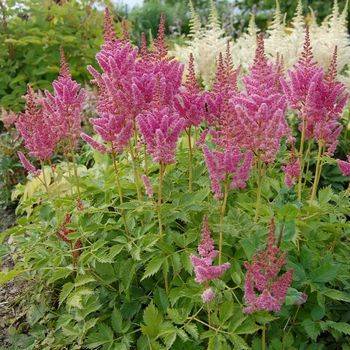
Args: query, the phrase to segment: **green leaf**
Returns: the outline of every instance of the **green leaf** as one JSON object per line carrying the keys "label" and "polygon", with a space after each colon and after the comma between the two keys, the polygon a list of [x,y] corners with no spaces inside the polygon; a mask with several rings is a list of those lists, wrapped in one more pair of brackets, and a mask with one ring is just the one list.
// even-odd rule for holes
{"label": "green leaf", "polygon": [[197,340],[199,337],[198,330],[196,324],[192,324],[188,323],[189,324],[185,324],[184,328],[186,331],[188,333],[195,339]]}
{"label": "green leaf", "polygon": [[74,284],[71,282],[67,282],[62,288],[61,293],[60,291],[59,301],[59,305],[62,305],[63,302],[69,295],[74,288]]}
{"label": "green leaf", "polygon": [[0,285],[3,284],[4,284],[10,281],[14,278],[24,272],[22,271],[24,270],[16,269],[16,268],[6,272],[2,271],[0,271]]}
{"label": "green leaf", "polygon": [[145,325],[142,325],[141,328],[143,333],[151,338],[155,339],[159,333],[160,331],[160,327],[163,321],[163,319],[158,310],[154,305],[153,302],[144,310],[143,318]]}
{"label": "green leaf", "polygon": [[325,283],[330,282],[336,278],[337,274],[339,268],[335,265],[332,263],[328,261],[329,262],[325,262],[313,272],[311,276],[313,281],[314,282]]}
{"label": "green leaf", "polygon": [[141,281],[148,277],[149,277],[157,273],[160,269],[165,259],[164,257],[154,257],[154,258],[150,260],[147,264],[144,275],[143,276],[141,280]]}
{"label": "green leaf", "polygon": [[332,190],[330,186],[323,188],[320,191],[319,189],[318,196],[319,201],[321,204],[325,204],[327,203],[332,199],[333,195],[333,194]]}
{"label": "green leaf", "polygon": [[117,333],[121,333],[122,331],[123,321],[121,313],[118,309],[115,308],[112,313],[111,316],[111,322],[113,330]]}
{"label": "green leaf", "polygon": [[307,319],[302,322],[302,325],[304,328],[309,337],[314,341],[316,341],[317,338],[321,331],[321,329],[318,323],[315,322],[310,319]]}
{"label": "green leaf", "polygon": [[75,282],[75,286],[78,287],[94,281],[95,281],[95,278],[91,275],[80,275],[76,278]]}
{"label": "green leaf", "polygon": [[350,324],[343,322],[326,321],[325,324],[329,327],[344,334],[349,335],[350,335]]}
{"label": "green leaf", "polygon": [[328,289],[327,291],[323,292],[324,295],[334,300],[344,301],[346,302],[350,302],[350,294],[345,292],[333,289]]}
{"label": "green leaf", "polygon": [[230,337],[230,339],[234,346],[234,349],[240,349],[238,350],[246,349],[250,349],[250,348],[243,338],[235,334],[232,334]]}
{"label": "green leaf", "polygon": [[53,283],[58,280],[64,278],[68,277],[72,272],[72,268],[66,267],[61,267],[59,268],[53,272],[51,276],[48,280],[48,284]]}

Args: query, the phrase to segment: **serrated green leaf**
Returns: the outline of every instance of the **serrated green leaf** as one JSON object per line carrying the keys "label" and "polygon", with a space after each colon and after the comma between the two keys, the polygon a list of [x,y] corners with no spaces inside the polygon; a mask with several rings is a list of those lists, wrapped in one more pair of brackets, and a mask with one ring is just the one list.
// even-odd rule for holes
{"label": "serrated green leaf", "polygon": [[346,302],[350,302],[350,294],[345,292],[333,289],[328,289],[327,291],[323,292],[324,295],[334,300],[344,301]]}
{"label": "serrated green leaf", "polygon": [[149,277],[157,273],[160,269],[165,259],[163,258],[165,257],[155,257],[149,261],[146,266],[144,275],[143,276],[141,280],[141,281],[148,277]]}
{"label": "serrated green leaf", "polygon": [[344,334],[349,335],[350,335],[350,324],[343,322],[342,322],[327,321],[323,323],[325,324],[329,327]]}
{"label": "serrated green leaf", "polygon": [[115,308],[112,313],[111,316],[111,322],[113,329],[116,333],[121,333],[122,331],[123,325],[123,321],[121,313],[118,309]]}
{"label": "serrated green leaf", "polygon": [[65,300],[69,295],[74,288],[74,284],[71,282],[67,282],[69,283],[64,284],[60,293],[59,300],[59,305],[62,305],[63,301],[65,301]]}
{"label": "serrated green leaf", "polygon": [[188,334],[190,334],[193,338],[197,340],[199,337],[198,330],[196,324],[186,323],[188,324],[185,324],[184,328]]}

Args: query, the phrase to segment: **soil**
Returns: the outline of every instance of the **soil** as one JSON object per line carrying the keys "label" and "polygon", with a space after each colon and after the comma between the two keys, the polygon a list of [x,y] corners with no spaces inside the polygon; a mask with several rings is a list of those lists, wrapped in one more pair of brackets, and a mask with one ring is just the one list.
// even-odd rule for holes
{"label": "soil", "polygon": [[[24,295],[26,283],[19,278],[15,278],[15,279],[5,284],[0,285],[0,349],[5,349],[10,346],[9,337],[9,328],[16,325],[22,316],[19,304],[22,295]],[[0,255],[1,271],[11,270],[14,266],[13,255],[14,249],[11,238],[6,238],[4,242],[0,246]],[[0,207],[0,233],[12,226],[15,222],[15,217],[14,210],[10,209],[5,209]]]}

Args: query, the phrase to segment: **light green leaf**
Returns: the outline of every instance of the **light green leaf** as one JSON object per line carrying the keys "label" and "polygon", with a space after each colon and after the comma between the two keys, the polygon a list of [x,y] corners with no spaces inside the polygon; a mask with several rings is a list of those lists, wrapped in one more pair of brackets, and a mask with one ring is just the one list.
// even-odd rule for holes
{"label": "light green leaf", "polygon": [[61,293],[60,291],[59,301],[59,305],[62,305],[63,302],[69,295],[74,288],[74,284],[71,282],[67,282],[62,288]]}
{"label": "light green leaf", "polygon": [[148,277],[149,277],[157,273],[161,267],[165,259],[164,257],[154,257],[154,258],[150,260],[147,264],[144,275],[143,276],[141,280],[141,281]]}

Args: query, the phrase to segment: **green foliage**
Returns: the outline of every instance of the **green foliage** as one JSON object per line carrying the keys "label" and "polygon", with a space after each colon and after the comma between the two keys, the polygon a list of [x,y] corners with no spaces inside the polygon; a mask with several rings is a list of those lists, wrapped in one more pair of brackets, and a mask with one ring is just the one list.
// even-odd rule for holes
{"label": "green foliage", "polygon": [[52,81],[56,77],[59,70],[59,50],[60,46],[64,47],[74,78],[81,82],[88,82],[90,77],[86,70],[86,66],[92,63],[102,39],[102,13],[96,9],[92,2],[87,0],[79,1],[74,0],[65,2],[61,5],[51,0],[42,0],[18,1],[10,0],[0,7],[2,22],[0,26],[0,103],[3,107],[19,111],[25,102],[20,98],[25,93],[27,83],[32,84],[34,88],[49,89]]}
{"label": "green foliage", "polygon": [[[17,212],[19,218],[16,226],[3,235],[11,235],[22,256],[14,268],[1,276],[2,282],[18,274],[35,279],[36,283],[32,292],[22,302],[29,306],[26,316],[29,330],[26,335],[12,328],[13,349],[29,349],[32,343],[42,349],[204,349],[260,349],[262,328],[267,327],[269,349],[293,349],[323,347],[333,344],[345,344],[349,343],[350,319],[348,314],[350,278],[348,237],[350,226],[346,216],[350,210],[349,197],[343,192],[336,192],[329,187],[319,190],[318,201],[300,203],[293,192],[284,188],[282,177],[277,169],[270,169],[264,178],[262,212],[258,223],[253,221],[255,206],[255,173],[246,191],[230,192],[227,214],[224,221],[224,257],[233,265],[222,279],[215,282],[216,298],[206,308],[201,301],[202,287],[195,283],[189,256],[195,252],[199,239],[202,217],[207,213],[216,241],[218,233],[218,204],[210,193],[209,181],[200,151],[195,152],[194,193],[188,193],[187,172],[187,156],[185,143],[181,143],[177,165],[168,167],[165,175],[162,213],[165,230],[163,239],[159,236],[155,203],[144,195],[141,201],[137,200],[135,184],[131,181],[133,170],[126,155],[121,157],[119,163],[120,180],[125,194],[125,202],[121,206],[115,187],[113,167],[108,157],[95,154],[93,166],[88,169],[80,167],[80,184],[82,191],[83,209],[77,207],[75,196],[58,181],[63,178],[75,188],[75,180],[66,173],[66,164],[59,164],[51,178],[48,195],[42,186],[22,197]],[[243,313],[244,261],[250,260],[255,251],[263,247],[267,232],[267,224],[273,215],[277,219],[277,233],[281,233],[281,248],[288,253],[288,268],[294,268],[293,283],[281,312],[274,315],[263,312],[247,315]],[[71,213],[71,245],[61,240],[57,234],[67,213]],[[157,184],[157,169],[153,165],[149,170],[152,184]],[[307,302],[300,306],[296,305],[303,291],[309,296]],[[77,239],[83,242],[76,259],[73,255]],[[19,196],[24,195],[25,187],[21,185],[16,191]],[[128,232],[124,230],[123,209]]]}

